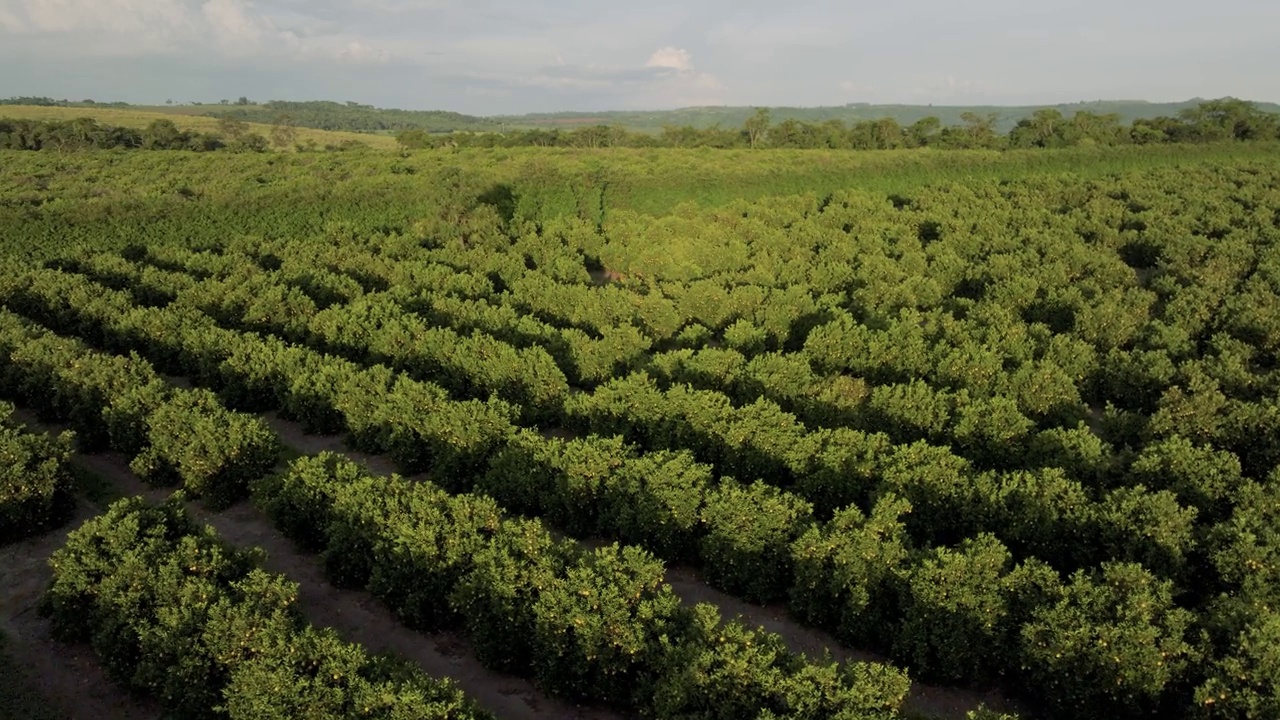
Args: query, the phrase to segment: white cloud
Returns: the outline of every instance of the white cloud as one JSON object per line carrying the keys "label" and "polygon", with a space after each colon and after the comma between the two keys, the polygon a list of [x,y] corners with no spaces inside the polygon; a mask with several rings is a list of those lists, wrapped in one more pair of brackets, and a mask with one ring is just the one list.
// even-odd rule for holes
{"label": "white cloud", "polygon": [[693,67],[691,54],[687,50],[670,46],[660,48],[652,54],[646,63],[645,67],[654,68],[668,68],[683,72],[692,71]]}
{"label": "white cloud", "polygon": [[214,40],[221,46],[234,51],[252,51],[261,47],[266,37],[277,34],[270,21],[253,13],[251,7],[241,0],[208,0],[201,5],[201,13],[213,33]]}
{"label": "white cloud", "polygon": [[337,55],[340,60],[355,63],[385,63],[391,59],[391,53],[384,49],[373,48],[357,40],[353,40],[337,51]]}
{"label": "white cloud", "polygon": [[672,46],[664,46],[655,51],[646,62],[645,67],[662,71],[648,93],[640,95],[637,99],[646,103],[669,107],[676,106],[707,105],[720,104],[723,99],[724,86],[717,77],[709,73],[696,71],[691,53],[685,49]]}
{"label": "white cloud", "polygon": [[27,32],[26,24],[18,17],[16,13],[4,7],[0,7],[0,31],[17,34]]}
{"label": "white cloud", "polygon": [[191,3],[180,0],[18,0],[9,4],[23,9],[33,31],[51,33],[84,31],[116,34],[163,33],[191,26]]}
{"label": "white cloud", "polygon": [[829,0],[800,0],[784,5],[756,0],[655,0],[640,5],[569,0],[404,0],[0,0],[0,84],[10,93],[151,101],[179,94],[205,100],[228,96],[349,99],[377,104],[446,108],[483,113],[661,107],[702,104],[815,105],[851,102],[1022,103],[1139,96],[1154,100],[1230,94],[1260,100],[1280,100],[1280,75],[1267,71],[1280,61],[1274,29],[1280,21],[1280,3],[1251,0],[1218,0],[1210,7],[1187,0],[1168,0],[1157,18],[1136,5],[1106,0],[1080,0],[1066,9],[1007,0],[922,0],[914,5],[833,3]]}
{"label": "white cloud", "polygon": [[364,64],[388,62],[392,54],[370,39],[339,32],[316,32],[323,24],[278,5],[266,9],[253,0],[0,0],[0,31],[65,48],[64,52],[91,57],[136,57],[202,55],[214,60],[220,57],[247,60],[329,61]]}

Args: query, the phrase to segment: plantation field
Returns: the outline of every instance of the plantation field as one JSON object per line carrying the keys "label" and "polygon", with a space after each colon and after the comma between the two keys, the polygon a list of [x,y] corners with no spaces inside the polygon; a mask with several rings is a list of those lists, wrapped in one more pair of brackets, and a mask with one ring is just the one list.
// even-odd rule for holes
{"label": "plantation field", "polygon": [[53,553],[40,612],[50,637],[92,648],[109,677],[178,717],[626,718],[737,719],[1278,718],[1280,710],[1280,312],[1280,166],[1272,145],[1234,144],[1026,152],[509,151],[202,154],[171,152],[0,153],[0,244],[13,268],[0,275],[0,399],[0,458],[17,458],[0,493],[0,539],[37,543],[68,517],[75,456],[107,464],[128,496],[140,481],[158,488],[100,511]]}
{"label": "plantation field", "polygon": [[[170,120],[181,130],[215,133],[219,132],[219,119],[174,112],[162,112],[158,109],[134,108],[73,107],[6,105],[0,107],[0,118],[9,118],[21,120],[66,121],[89,117],[105,125],[142,129],[157,120]],[[322,147],[329,145],[338,145],[344,142],[359,142],[372,148],[393,149],[397,146],[394,138],[390,136],[364,133],[320,130],[308,128],[295,128],[297,142],[304,144],[313,142]],[[248,132],[270,137],[272,125],[259,123],[247,123]]]}
{"label": "plantation field", "polygon": [[536,222],[571,216],[597,223],[614,212],[631,211],[660,217],[683,205],[711,207],[764,197],[810,193],[821,198],[841,189],[859,189],[890,196],[948,182],[1003,181],[1042,175],[1068,175],[1084,181],[1119,172],[1271,158],[1278,150],[1274,144],[1229,143],[1224,144],[1013,151],[784,151],[640,149],[581,150],[529,148],[491,151],[471,149],[457,151],[306,153],[71,152],[55,154],[0,150],[0,252],[47,257],[76,244],[104,248],[130,243],[208,243],[243,234],[283,237],[406,232],[444,205],[465,206],[480,202]]}

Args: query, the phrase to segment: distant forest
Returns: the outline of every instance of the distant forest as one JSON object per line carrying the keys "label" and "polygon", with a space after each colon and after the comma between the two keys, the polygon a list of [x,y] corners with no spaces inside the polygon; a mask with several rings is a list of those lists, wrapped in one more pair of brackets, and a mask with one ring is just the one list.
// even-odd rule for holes
{"label": "distant forest", "polygon": [[[996,113],[963,112],[958,123],[948,124],[931,115],[906,125],[889,116],[874,120],[806,122],[790,118],[775,122],[771,111],[760,107],[738,127],[664,126],[658,133],[636,132],[619,125],[587,125],[571,129],[501,127],[443,133],[416,127],[398,130],[395,138],[404,149],[460,147],[647,147],[864,150],[919,148],[992,150],[1145,144],[1280,140],[1280,114],[1232,97],[1186,106],[1175,115],[1125,121],[1116,113],[1101,114],[1081,110],[1069,116],[1055,108],[1042,108],[1017,121],[1009,131],[1002,131]],[[72,121],[0,119],[0,149],[118,148],[263,151],[272,146],[305,149],[295,142],[294,128],[302,127],[351,130],[354,126],[340,117],[382,116],[380,130],[394,130],[398,112],[405,118],[400,125],[412,125],[419,112],[381,110],[352,104],[324,103],[271,103],[256,107],[242,97],[235,108],[219,115],[219,134],[180,132],[170,120],[157,120],[141,131],[104,124],[87,117]],[[248,121],[271,123],[271,138],[248,132]],[[0,104],[57,104],[48,98],[13,98]],[[448,113],[436,113],[485,123],[484,119]],[[350,149],[360,142],[328,149]]]}
{"label": "distant forest", "polygon": [[1054,108],[1044,108],[1017,122],[1009,132],[1000,132],[995,114],[964,113],[959,124],[944,125],[938,117],[926,117],[906,126],[890,117],[849,123],[833,118],[816,124],[790,119],[775,123],[767,109],[759,109],[738,128],[667,126],[656,135],[630,131],[620,126],[592,125],[571,130],[551,129],[516,130],[505,133],[455,133],[444,137],[419,131],[407,131],[396,136],[403,146],[413,148],[454,146],[483,147],[544,146],[555,147],[680,147],[880,150],[927,147],[943,149],[991,149],[1052,148],[1078,146],[1232,141],[1264,141],[1280,139],[1280,113],[1265,112],[1249,102],[1229,98],[1209,101],[1184,109],[1174,117],[1143,118],[1126,125],[1118,115],[1080,111],[1069,117]]}
{"label": "distant forest", "polygon": [[[632,132],[659,134],[666,128],[687,126],[701,130],[743,127],[761,108],[742,106],[708,106],[652,111],[565,112],[483,117],[438,110],[385,109],[353,102],[310,101],[300,102],[274,100],[260,104],[245,97],[212,103],[167,103],[159,105],[132,105],[120,102],[58,100],[48,97],[19,97],[0,101],[0,105],[128,108],[158,112],[219,118],[228,116],[246,122],[276,124],[283,118],[296,127],[370,133],[394,134],[408,130],[420,130],[432,133],[506,131],[517,129],[572,129],[590,126],[617,126]],[[1049,109],[1069,118],[1081,112],[1104,117],[1114,116],[1125,126],[1137,120],[1176,116],[1205,102],[1197,98],[1180,102],[1158,103],[1131,100],[1082,102],[1034,106],[883,105],[862,103],[820,107],[764,107],[774,122],[796,121],[816,126],[835,119],[847,125],[890,119],[905,127],[934,118],[942,126],[962,125],[967,115],[988,118],[994,116],[994,130],[1007,135],[1020,122]],[[1259,102],[1253,103],[1260,111],[1280,114],[1280,104]]]}
{"label": "distant forest", "polygon": [[232,119],[249,123],[278,124],[283,120],[294,126],[323,130],[371,133],[392,133],[410,130],[443,133],[458,131],[499,130],[503,125],[494,120],[447,111],[417,111],[377,108],[352,102],[310,101],[306,102],[272,101],[260,104],[250,102],[247,98],[213,104],[139,106],[116,102],[106,103],[89,100],[81,101],[55,100],[48,97],[16,97],[0,101],[0,105],[21,105],[55,107],[99,107],[145,109],[151,111]]}

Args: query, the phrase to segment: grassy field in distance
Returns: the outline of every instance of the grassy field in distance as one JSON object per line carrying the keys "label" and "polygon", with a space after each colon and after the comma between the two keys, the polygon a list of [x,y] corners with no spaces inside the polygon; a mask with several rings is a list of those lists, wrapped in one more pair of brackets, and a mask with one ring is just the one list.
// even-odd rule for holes
{"label": "grassy field in distance", "polygon": [[[31,120],[57,120],[66,121],[89,116],[102,124],[136,128],[144,128],[157,119],[170,119],[179,129],[217,133],[219,121],[215,118],[196,116],[178,112],[142,111],[134,109],[82,107],[54,107],[13,105],[0,107],[0,117]],[[321,146],[339,144],[345,141],[357,141],[373,148],[392,149],[398,146],[393,136],[364,133],[318,130],[300,127],[296,129],[298,143],[313,141]],[[249,123],[250,131],[269,137],[272,125]]]}
{"label": "grassy field in distance", "polygon": [[1156,168],[1263,162],[1276,156],[1277,144],[1234,143],[1011,151],[882,151],[623,149],[476,149],[400,152],[376,149],[337,153],[67,152],[0,151],[0,254],[44,256],[75,243],[110,249],[124,242],[207,242],[240,234],[280,237],[403,231],[437,208],[450,184],[462,183],[473,198],[487,191],[508,192],[541,221],[567,215],[606,217],[625,210],[661,217],[684,205],[712,207],[770,196],[812,194],[821,197],[844,189],[907,195],[930,185],[1069,175],[1081,179]]}

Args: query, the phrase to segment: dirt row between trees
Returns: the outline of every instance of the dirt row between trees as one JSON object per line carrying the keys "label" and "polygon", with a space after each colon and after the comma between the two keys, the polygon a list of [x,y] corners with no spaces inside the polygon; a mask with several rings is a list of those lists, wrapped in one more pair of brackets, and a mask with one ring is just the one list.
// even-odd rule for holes
{"label": "dirt row between trees", "polygon": [[[492,671],[477,661],[465,636],[455,632],[422,634],[404,627],[382,603],[365,591],[339,590],[327,582],[318,556],[302,553],[246,500],[222,512],[212,513],[196,502],[187,505],[196,519],[213,527],[224,540],[235,547],[262,547],[266,552],[265,568],[299,584],[299,608],[312,625],[332,627],[347,641],[356,642],[373,652],[391,652],[417,663],[429,675],[452,678],[485,708],[506,720],[572,719],[577,720],[621,720],[622,715],[602,708],[576,706],[541,694],[528,680]],[[82,500],[75,520],[67,528],[0,549],[0,625],[10,640],[10,652],[30,670],[32,686],[67,720],[151,720],[162,715],[157,705],[130,696],[107,679],[88,646],[65,646],[50,638],[48,623],[37,615],[34,607],[50,579],[47,558],[64,543],[67,532],[102,509]],[[873,654],[846,648],[831,636],[793,621],[782,607],[751,605],[708,586],[691,568],[669,567],[666,579],[684,603],[708,602],[718,606],[725,617],[741,616],[743,622],[778,634],[791,650],[817,657],[828,650],[836,660],[885,660]],[[909,713],[941,720],[959,720],[981,703],[998,710],[1011,707],[1001,694],[932,686],[915,682],[905,708]],[[305,455],[328,451],[343,453],[376,474],[389,474],[396,469],[388,458],[349,451],[340,437],[308,435],[296,424],[269,413],[262,415],[291,450]],[[170,489],[148,487],[129,470],[125,457],[113,453],[77,455],[76,462],[126,496],[141,495],[156,502],[168,496]],[[56,429],[22,412],[19,417],[33,427]]]}

